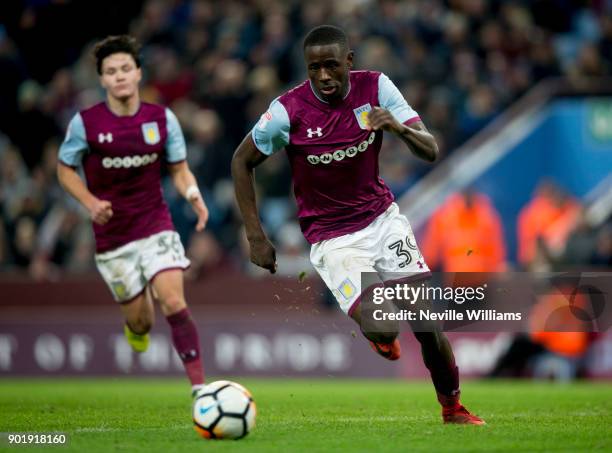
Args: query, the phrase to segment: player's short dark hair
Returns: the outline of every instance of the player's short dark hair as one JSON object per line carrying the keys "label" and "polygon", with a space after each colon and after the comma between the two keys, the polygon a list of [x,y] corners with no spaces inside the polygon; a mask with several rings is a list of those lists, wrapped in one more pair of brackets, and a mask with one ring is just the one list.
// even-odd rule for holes
{"label": "player's short dark hair", "polygon": [[102,75],[102,63],[105,58],[116,53],[129,53],[133,58],[137,67],[140,68],[141,64],[140,57],[140,46],[134,38],[128,35],[117,35],[115,36],[109,36],[96,44],[93,53],[96,60],[96,66],[98,74]]}
{"label": "player's short dark hair", "polygon": [[304,40],[303,45],[303,50],[311,46],[338,44],[341,46],[342,50],[348,50],[349,46],[347,36],[343,29],[330,25],[322,25],[316,27],[309,31]]}

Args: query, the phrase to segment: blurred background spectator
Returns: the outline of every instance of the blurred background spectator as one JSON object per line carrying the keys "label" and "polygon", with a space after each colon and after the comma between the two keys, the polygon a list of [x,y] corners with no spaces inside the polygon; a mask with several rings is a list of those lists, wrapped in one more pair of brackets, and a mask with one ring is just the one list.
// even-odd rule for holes
{"label": "blurred background spectator", "polygon": [[[550,271],[553,260],[564,252],[568,237],[574,228],[578,225],[581,208],[579,202],[564,192],[562,188],[551,181],[545,180],[537,188],[533,198],[519,213],[517,230],[518,236],[518,261],[525,269],[535,271]],[[583,262],[574,264],[589,264]]]}
{"label": "blurred background spectator", "polygon": [[421,250],[428,265],[433,271],[452,272],[501,272],[505,270],[506,248],[501,221],[498,214],[486,196],[475,192],[471,189],[467,189],[463,193],[453,195],[435,212],[431,218],[421,245]]}
{"label": "blurred background spectator", "polygon": [[[66,270],[92,270],[92,240],[85,213],[58,189],[54,174],[57,148],[72,114],[103,99],[91,55],[92,43],[108,34],[131,33],[143,43],[143,99],[168,104],[178,115],[187,139],[190,163],[206,195],[212,215],[206,235],[191,241],[194,221],[183,200],[170,189],[165,192],[178,229],[194,260],[193,278],[202,277],[212,266],[243,266],[240,227],[233,200],[229,164],[233,150],[274,97],[305,78],[301,40],[307,30],[322,23],[335,23],[347,29],[358,69],[381,70],[389,75],[437,138],[443,157],[491,122],[505,108],[542,78],[564,75],[578,80],[584,77],[610,75],[612,66],[612,8],[609,2],[537,0],[496,1],[474,0],[314,0],[309,2],[265,0],[236,1],[190,0],[101,1],[17,0],[0,4],[0,174],[0,267],[25,270],[37,278],[51,278]],[[577,216],[580,208],[570,199],[543,187],[536,195],[537,213],[531,204],[521,216],[519,261],[526,267],[533,265],[541,243],[561,257],[559,246],[569,236],[573,244],[594,233],[599,261],[609,261],[610,237],[577,228],[574,219],[554,234],[540,224],[540,216]],[[267,230],[280,246],[280,254],[290,261],[308,248],[295,234],[294,211],[287,159],[277,156],[268,160],[257,174],[258,191],[264,196],[260,211]],[[431,168],[408,155],[399,141],[388,139],[381,155],[381,174],[398,197]],[[83,17],[91,17],[87,27],[73,27]]]}

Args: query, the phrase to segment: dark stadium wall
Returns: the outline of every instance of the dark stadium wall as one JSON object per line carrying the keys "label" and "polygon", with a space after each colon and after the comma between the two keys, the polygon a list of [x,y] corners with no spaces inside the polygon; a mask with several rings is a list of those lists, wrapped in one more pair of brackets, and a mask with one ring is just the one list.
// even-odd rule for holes
{"label": "dark stadium wall", "polygon": [[[429,375],[422,363],[419,346],[410,332],[402,333],[403,354],[399,362],[389,362],[374,354],[354,323],[338,311],[324,308],[318,299],[324,290],[317,279],[298,280],[283,278],[256,280],[237,274],[229,274],[215,280],[187,284],[187,295],[199,327],[206,371],[209,376],[344,377],[376,378],[388,377],[424,379]],[[183,375],[182,365],[172,348],[169,330],[160,313],[153,331],[151,347],[145,354],[135,355],[123,338],[121,316],[111,300],[107,289],[99,279],[88,278],[52,284],[1,280],[0,291],[0,376],[151,376]],[[458,364],[464,376],[479,376],[488,372],[511,339],[510,333],[449,333]],[[612,332],[594,344],[587,372],[593,377],[612,378],[612,361],[608,352],[612,347]]]}

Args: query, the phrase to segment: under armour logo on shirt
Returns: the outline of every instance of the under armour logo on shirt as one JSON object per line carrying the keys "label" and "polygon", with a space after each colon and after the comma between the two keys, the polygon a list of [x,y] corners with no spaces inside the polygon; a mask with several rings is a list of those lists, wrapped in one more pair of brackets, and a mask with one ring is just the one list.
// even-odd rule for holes
{"label": "under armour logo on shirt", "polygon": [[113,139],[112,133],[110,132],[109,132],[105,134],[103,133],[99,133],[98,135],[98,139],[99,143],[106,143],[104,142],[112,143]]}
{"label": "under armour logo on shirt", "polygon": [[323,135],[322,133],[322,129],[321,127],[317,127],[317,129],[313,131],[311,128],[308,128],[307,130],[308,138],[312,138],[316,133],[317,137],[321,137]]}

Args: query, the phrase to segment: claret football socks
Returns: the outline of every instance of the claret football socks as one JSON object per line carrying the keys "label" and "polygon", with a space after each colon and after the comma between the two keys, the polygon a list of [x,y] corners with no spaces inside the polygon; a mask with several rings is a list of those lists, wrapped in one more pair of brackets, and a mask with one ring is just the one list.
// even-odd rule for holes
{"label": "claret football socks", "polygon": [[172,335],[172,339],[175,349],[184,365],[187,374],[192,386],[199,385],[204,383],[204,374],[200,351],[199,338],[196,326],[187,307],[177,312],[166,317],[171,329]]}

